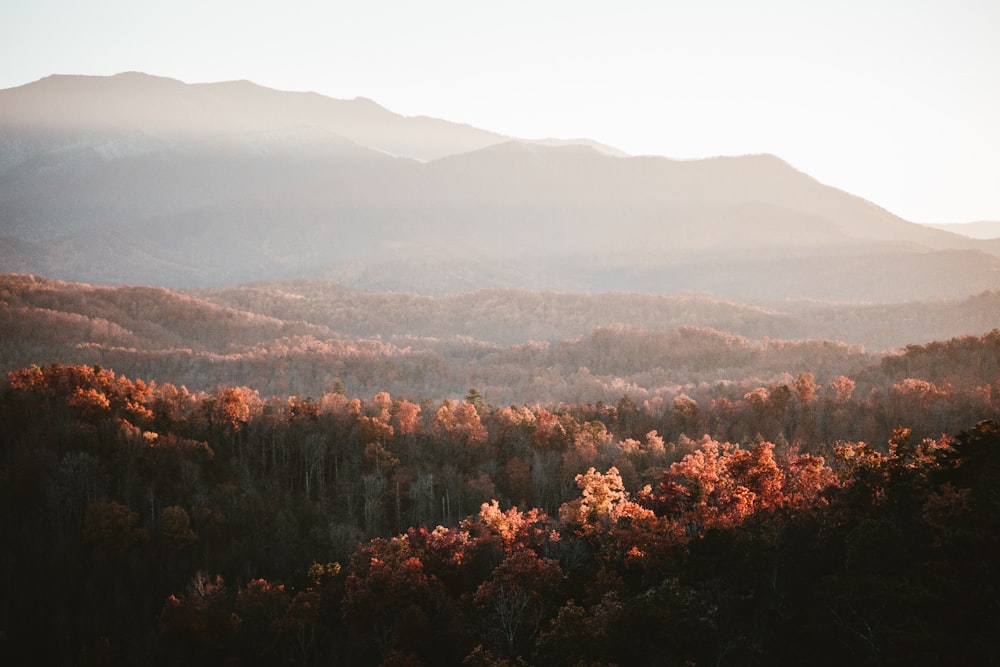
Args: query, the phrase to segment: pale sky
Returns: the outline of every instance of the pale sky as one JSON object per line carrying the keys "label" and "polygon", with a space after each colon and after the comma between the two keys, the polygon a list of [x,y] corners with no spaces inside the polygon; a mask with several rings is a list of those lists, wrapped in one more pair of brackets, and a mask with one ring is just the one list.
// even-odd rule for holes
{"label": "pale sky", "polygon": [[823,182],[850,191],[915,222],[960,222],[1000,218],[1000,0],[839,0],[831,2],[725,0],[629,2],[428,0],[386,1],[122,0],[0,0],[0,89],[21,85],[54,73],[108,75],[124,71],[141,71],[191,82],[245,79],[282,90],[310,90],[338,98],[367,97],[400,114],[436,116],[523,138],[588,137],[633,153],[685,158],[769,152]]}

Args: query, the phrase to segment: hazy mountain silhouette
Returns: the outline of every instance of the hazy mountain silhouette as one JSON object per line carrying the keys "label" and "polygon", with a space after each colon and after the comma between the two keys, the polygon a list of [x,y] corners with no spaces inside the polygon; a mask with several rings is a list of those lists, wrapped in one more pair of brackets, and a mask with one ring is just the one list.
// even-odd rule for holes
{"label": "hazy mountain silhouette", "polygon": [[54,75],[28,85],[2,91],[4,126],[20,126],[48,132],[85,133],[80,143],[102,131],[115,136],[139,132],[144,138],[214,138],[310,126],[333,132],[358,143],[396,155],[426,160],[457,152],[471,150],[504,140],[503,136],[464,125],[425,117],[404,117],[388,111],[369,99],[335,100],[315,93],[276,91],[245,81],[204,84],[188,84],[172,79],[131,72],[108,77]]}
{"label": "hazy mountain silhouette", "polygon": [[364,288],[443,293],[486,287],[518,287],[589,291],[625,290],[664,293],[695,290],[738,296],[882,301],[962,296],[1000,287],[1000,240],[984,241],[908,222],[864,200],[823,185],[775,157],[762,155],[681,161],[658,157],[629,157],[588,140],[518,142],[494,133],[437,119],[401,117],[366,99],[336,100],[315,94],[274,91],[248,82],[192,84],[130,72],[112,77],[55,76],[0,92],[0,268],[72,280],[188,286],[297,278],[325,278]]}
{"label": "hazy mountain silhouette", "polygon": [[1000,239],[1000,221],[977,221],[966,223],[936,224],[929,224],[926,226],[951,232],[972,238],[979,239]]}

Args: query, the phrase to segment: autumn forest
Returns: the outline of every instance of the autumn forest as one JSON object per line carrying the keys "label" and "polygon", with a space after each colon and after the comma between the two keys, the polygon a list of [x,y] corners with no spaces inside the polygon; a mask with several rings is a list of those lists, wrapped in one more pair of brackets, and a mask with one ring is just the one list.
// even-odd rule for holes
{"label": "autumn forest", "polygon": [[757,388],[721,381],[692,392],[637,401],[625,393],[614,402],[492,405],[474,387],[457,400],[334,392],[278,398],[235,384],[197,393],[168,382],[126,377],[97,365],[44,365],[9,372],[1,393],[4,651],[42,663],[121,664],[597,665],[626,664],[987,664],[997,659],[996,573],[988,556],[1000,548],[995,476],[1000,472],[1000,332],[914,347],[820,382],[809,369]]}

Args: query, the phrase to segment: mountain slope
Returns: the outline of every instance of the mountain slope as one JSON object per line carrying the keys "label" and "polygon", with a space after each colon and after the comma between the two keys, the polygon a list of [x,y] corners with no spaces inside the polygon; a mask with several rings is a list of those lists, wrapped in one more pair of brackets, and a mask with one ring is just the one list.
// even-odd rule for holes
{"label": "mountain slope", "polygon": [[171,79],[133,72],[107,77],[54,75],[22,87],[0,91],[0,106],[3,110],[3,126],[39,128],[56,133],[135,132],[147,135],[183,138],[227,136],[274,131],[297,126],[311,126],[339,134],[355,142],[396,155],[426,160],[457,152],[471,150],[504,140],[503,136],[469,126],[425,117],[404,117],[387,110],[369,99],[339,100],[312,93],[278,91],[244,81],[203,84],[188,84]]}
{"label": "mountain slope", "polygon": [[1000,221],[975,221],[977,222],[944,224],[938,225],[929,224],[925,226],[958,234],[976,239],[1000,239]]}
{"label": "mountain slope", "polygon": [[[382,391],[413,397],[461,396],[474,385],[502,404],[582,400],[617,401],[624,392],[639,398],[705,388],[720,381],[787,382],[785,373],[812,372],[822,384],[839,374],[855,373],[892,347],[1000,329],[1000,291],[961,300],[862,307],[814,302],[755,303],[724,300],[704,295],[662,296],[611,293],[593,295],[517,290],[485,290],[446,297],[366,292],[318,281],[299,281],[186,292],[146,287],[105,287],[9,274],[0,276],[0,372],[51,363],[99,365],[132,375],[204,390],[220,384],[246,384],[266,394],[318,396],[340,383],[362,396]],[[960,372],[977,377],[988,369],[969,368]]]}
{"label": "mountain slope", "polygon": [[113,77],[54,77],[0,92],[0,268],[72,280],[202,287],[274,279],[323,278],[361,287],[452,294],[482,287],[544,288],[577,291],[704,291],[739,297],[893,301],[962,296],[1000,287],[1000,240],[981,241],[907,222],[869,202],[821,184],[773,156],[760,155],[689,161],[615,155],[590,143],[510,141],[493,133],[435,119],[401,117],[368,100],[334,100],[314,94],[278,92],[247,82],[194,85],[131,72]]}

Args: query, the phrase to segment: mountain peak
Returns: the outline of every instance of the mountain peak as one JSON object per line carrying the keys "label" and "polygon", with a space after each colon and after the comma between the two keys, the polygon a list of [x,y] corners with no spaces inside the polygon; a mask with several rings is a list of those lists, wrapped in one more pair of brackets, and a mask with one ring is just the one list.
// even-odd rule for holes
{"label": "mountain peak", "polygon": [[49,85],[101,87],[105,88],[116,85],[133,83],[140,83],[173,87],[188,85],[177,79],[150,74],[139,71],[124,71],[109,76],[97,75],[63,74],[54,74],[43,78],[34,83],[45,83]]}
{"label": "mountain peak", "polygon": [[154,81],[178,83],[184,83],[179,80],[169,77],[165,77],[134,70],[124,71],[108,77],[113,80],[135,80]]}
{"label": "mountain peak", "polygon": [[370,98],[362,96],[355,96],[351,101],[356,104],[366,106],[376,107],[380,109],[384,109],[386,108],[379,104],[377,102]]}
{"label": "mountain peak", "polygon": [[362,96],[351,100],[335,99],[316,93],[278,91],[247,80],[193,84],[130,70],[109,76],[54,75],[25,86],[0,91],[0,124],[31,128],[37,132],[126,132],[153,135],[207,136],[276,131],[291,127],[314,126],[391,155],[426,160],[488,146],[501,138],[497,134],[466,125],[436,119],[403,117]]}
{"label": "mountain peak", "polygon": [[547,146],[556,147],[574,146],[577,147],[585,147],[596,151],[602,154],[614,157],[628,157],[629,154],[617,148],[600,142],[585,138],[564,139],[549,137],[541,139],[533,140],[531,143]]}

